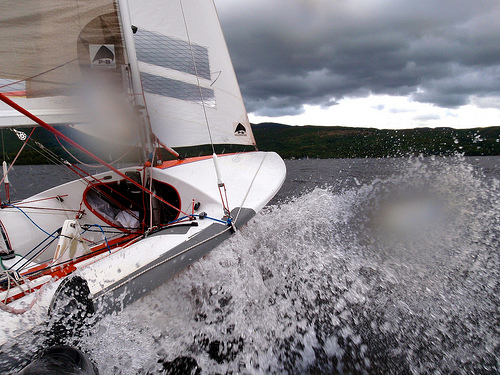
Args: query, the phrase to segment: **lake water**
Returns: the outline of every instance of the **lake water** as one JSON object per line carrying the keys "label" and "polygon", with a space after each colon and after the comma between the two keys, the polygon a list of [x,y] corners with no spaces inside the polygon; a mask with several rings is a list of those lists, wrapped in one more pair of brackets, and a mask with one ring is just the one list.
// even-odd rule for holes
{"label": "lake water", "polygon": [[[441,158],[325,160],[287,160],[288,175],[283,189],[271,203],[237,234],[174,279],[119,313],[102,318],[81,341],[79,346],[91,356],[103,374],[166,374],[172,361],[180,357],[191,363],[196,362],[199,374],[430,374],[490,374],[500,372],[500,266],[499,251],[500,229],[500,157],[462,158]],[[13,175],[11,181],[16,194],[23,195],[20,184]],[[17,167],[15,171],[23,179],[24,169],[37,167]]]}

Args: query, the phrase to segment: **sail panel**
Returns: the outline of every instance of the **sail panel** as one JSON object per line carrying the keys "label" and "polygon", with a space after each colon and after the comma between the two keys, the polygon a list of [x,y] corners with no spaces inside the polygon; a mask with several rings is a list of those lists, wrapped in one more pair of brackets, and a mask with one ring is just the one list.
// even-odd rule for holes
{"label": "sail panel", "polygon": [[193,62],[193,56],[196,62],[196,69],[199,76],[206,79],[210,79],[210,75],[208,55],[207,49],[202,46],[194,45],[182,40],[173,38],[157,33],[152,32],[145,29],[138,29],[135,35],[137,57],[139,61],[158,66],[194,75],[196,74]]}
{"label": "sail panel", "polygon": [[134,37],[148,111],[153,131],[162,142],[172,147],[191,146],[211,143],[211,138],[214,144],[241,144],[254,145],[255,143],[239,88],[214,5],[212,0],[187,1],[181,0],[152,0],[145,2],[138,0],[129,0],[132,24],[139,29]]}
{"label": "sail panel", "polygon": [[202,98],[205,105],[209,107],[215,107],[215,98],[214,91],[205,87],[200,87],[194,84],[188,83],[183,81],[157,75],[150,74],[142,72],[141,77],[145,93],[147,93],[172,98],[188,102],[194,102],[202,105]]}
{"label": "sail panel", "polygon": [[[100,88],[104,82],[110,83],[117,95],[123,95],[124,89],[122,67],[126,64],[126,60],[117,9],[114,0],[97,0],[78,2],[71,0],[0,0],[2,9],[9,11],[0,12],[0,53],[2,60],[0,67],[0,92],[4,93],[17,103],[50,124],[62,124],[87,123],[93,120],[87,114],[95,111],[87,106],[91,101],[85,99],[92,97],[97,90],[91,83],[98,82]],[[12,126],[33,125],[33,122],[4,104],[0,102],[0,126]]]}

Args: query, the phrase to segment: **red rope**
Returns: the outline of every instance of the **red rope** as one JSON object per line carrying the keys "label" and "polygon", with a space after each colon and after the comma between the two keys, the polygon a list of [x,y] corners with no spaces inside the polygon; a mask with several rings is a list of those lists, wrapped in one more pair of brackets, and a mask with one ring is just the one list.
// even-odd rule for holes
{"label": "red rope", "polygon": [[17,203],[18,206],[25,204],[33,203],[46,200],[55,199],[56,199],[68,196],[66,193],[65,195],[61,195],[52,197],[45,198],[29,201],[25,201]]}
{"label": "red rope", "polygon": [[111,165],[89,151],[56,129],[28,111],[0,92],[0,100],[18,111],[37,123],[44,128],[59,137],[86,154],[98,162],[133,184],[148,194],[149,194],[168,206],[189,217],[190,215],[158,196],[148,189],[127,176],[116,168]]}
{"label": "red rope", "polygon": [[42,210],[55,211],[74,212],[79,212],[81,211],[72,209],[56,208],[45,207],[27,206],[23,206],[23,209],[31,209],[36,210],[34,209]]}
{"label": "red rope", "polygon": [[[228,214],[229,216],[229,206],[227,200],[227,193],[225,187],[225,185],[221,186],[223,187],[219,186],[219,191],[223,207],[223,208]],[[224,200],[224,198],[222,194],[222,188],[224,188],[225,196],[226,196],[226,200]]]}
{"label": "red rope", "polygon": [[142,207],[140,205],[111,187],[107,184],[101,180],[91,175],[87,172],[75,165],[72,166],[83,173],[79,176],[87,175],[87,177],[92,177],[98,184],[89,181],[88,186],[98,192],[104,195],[113,202],[136,218],[139,219],[132,211],[112,197],[107,193],[99,188],[99,184],[106,186],[110,191],[118,195],[134,205],[140,208]]}

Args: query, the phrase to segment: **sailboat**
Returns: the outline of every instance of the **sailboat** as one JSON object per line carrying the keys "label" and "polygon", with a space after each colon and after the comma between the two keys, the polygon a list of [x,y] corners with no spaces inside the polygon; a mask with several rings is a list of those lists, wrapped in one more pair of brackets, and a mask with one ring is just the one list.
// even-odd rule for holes
{"label": "sailboat", "polygon": [[[276,153],[258,151],[215,8],[213,0],[92,0],[81,2],[62,0],[2,0],[0,19],[0,128],[14,130],[26,145],[32,138],[22,128],[46,132],[57,139],[69,154],[60,162],[78,178],[14,203],[4,197],[0,211],[0,354],[0,370],[11,358],[9,350],[62,312],[81,319],[98,311],[103,313],[120,309],[167,281],[230,237],[268,203],[281,187],[286,173],[284,162]],[[138,150],[141,161],[118,169],[112,161],[80,144],[64,131],[69,129],[109,143],[122,145],[128,150]],[[76,160],[75,151],[106,168],[103,172],[89,175]],[[177,150],[190,150],[201,145],[210,150],[193,155],[183,154]],[[8,186],[8,168],[4,168],[3,183]],[[243,152],[224,152],[238,148],[247,149]]]}

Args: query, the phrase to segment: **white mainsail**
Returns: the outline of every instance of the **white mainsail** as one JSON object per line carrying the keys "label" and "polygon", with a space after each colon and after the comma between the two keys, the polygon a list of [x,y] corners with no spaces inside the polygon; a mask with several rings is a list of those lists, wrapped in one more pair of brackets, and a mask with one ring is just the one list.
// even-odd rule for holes
{"label": "white mainsail", "polygon": [[[7,94],[17,103],[43,120],[52,124],[70,124],[81,121],[82,106],[74,100],[86,79],[86,71],[98,65],[91,58],[92,48],[97,48],[106,43],[113,51],[113,70],[118,71],[124,63],[123,43],[120,39],[119,26],[116,7],[112,0],[94,0],[90,2],[75,2],[71,0],[47,0],[34,2],[25,0],[2,0],[0,7],[9,11],[0,13],[0,53],[2,60],[0,67],[0,92]],[[1,102],[0,107],[0,127],[14,126],[33,125],[32,121]],[[99,52],[95,50],[94,57]]]}
{"label": "white mainsail", "polygon": [[205,144],[235,144],[254,145],[255,141],[250,126],[238,84],[219,22],[215,6],[212,0],[187,1],[179,0],[153,0],[145,2],[140,0],[129,0],[130,12],[132,24],[138,28],[134,37],[145,96],[153,132],[164,144],[172,147],[189,146]]}
{"label": "white mainsail", "polygon": [[[50,124],[76,124],[86,132],[114,140],[126,133],[125,141],[135,140],[128,133],[138,133],[136,120],[130,110],[126,112],[118,96],[129,93],[128,104],[132,103],[129,72],[120,21],[118,2],[111,0],[95,0],[76,3],[70,0],[45,0],[35,3],[25,0],[1,0],[2,8],[16,11],[0,14],[0,54],[7,57],[0,67],[0,92],[6,92],[20,105]],[[206,144],[233,144],[256,145],[213,1],[154,0],[150,1],[129,0],[131,21],[138,29],[134,37],[145,100],[152,130],[162,144],[172,147],[190,146]],[[33,125],[33,122],[0,102],[0,127]],[[120,88],[101,86],[99,69],[115,72],[113,82]],[[118,91],[118,95],[113,98],[110,90]],[[126,127],[118,125],[129,122]]]}

